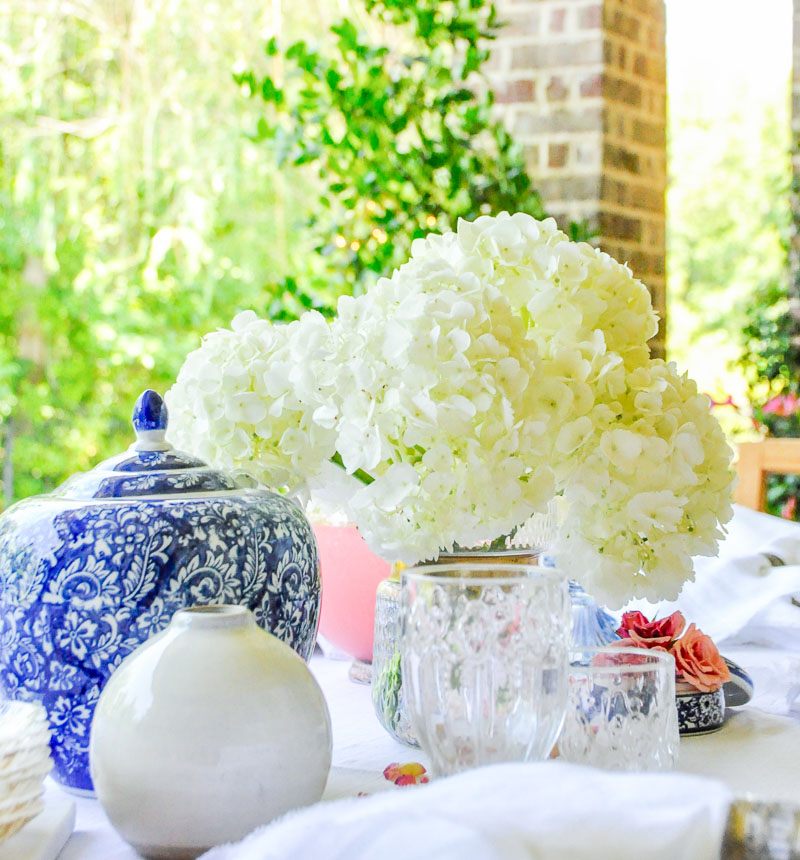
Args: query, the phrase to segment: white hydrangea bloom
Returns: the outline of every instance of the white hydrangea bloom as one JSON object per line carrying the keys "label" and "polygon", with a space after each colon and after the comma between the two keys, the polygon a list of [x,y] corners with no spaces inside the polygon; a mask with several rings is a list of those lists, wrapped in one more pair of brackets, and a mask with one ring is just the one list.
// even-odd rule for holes
{"label": "white hydrangea bloom", "polygon": [[675,595],[692,572],[691,555],[715,554],[722,524],[730,520],[731,452],[705,398],[698,395],[693,382],[677,375],[674,368],[650,358],[647,342],[657,331],[657,321],[646,286],[633,277],[628,267],[587,244],[570,242],[550,218],[540,223],[526,214],[502,215],[459,223],[457,232],[415,241],[410,261],[400,270],[407,279],[419,279],[439,261],[452,265],[470,265],[488,288],[502,293],[526,325],[526,336],[538,349],[537,377],[528,388],[528,405],[532,415],[547,413],[556,420],[548,425],[547,441],[557,432],[551,453],[534,447],[528,454],[531,469],[547,455],[558,489],[571,502],[559,562],[603,601],[617,607],[635,595],[656,599]]}
{"label": "white hydrangea bloom", "polygon": [[654,360],[626,375],[626,388],[609,412],[607,404],[596,406],[596,443],[566,484],[565,495],[569,503],[567,520],[563,530],[563,553],[583,585],[612,606],[619,606],[635,596],[655,600],[676,598],[685,580],[693,577],[691,556],[715,554],[722,534],[720,524],[731,519],[731,451],[716,420],[710,415],[708,398],[698,393],[694,382],[678,374],[673,365]]}
{"label": "white hydrangea bloom", "polygon": [[329,324],[320,314],[310,313],[286,326],[259,319],[254,312],[243,312],[234,319],[231,330],[219,330],[205,337],[200,348],[188,355],[176,381],[165,397],[170,414],[169,439],[175,446],[190,451],[214,466],[229,470],[244,469],[268,484],[299,490],[311,476],[318,474],[335,453],[335,407],[331,398],[336,367],[329,362]]}
{"label": "white hydrangea bloom", "polygon": [[[527,388],[538,375],[535,346],[526,340],[526,327],[505,298],[474,269],[475,260],[457,254],[451,261],[440,257],[411,271],[404,268],[383,279],[361,297],[341,299],[331,332],[336,345],[337,397],[340,408],[336,446],[348,473],[365,472],[375,480],[341,500],[373,550],[385,557],[412,563],[434,557],[455,544],[472,545],[509,531],[543,507],[555,491],[548,460],[556,435],[556,421],[548,409],[532,410]],[[533,449],[542,453],[535,464],[528,455]]]}
{"label": "white hydrangea bloom", "polygon": [[647,290],[625,266],[587,244],[570,242],[552,221],[505,214],[459,223],[457,231],[414,241],[410,261],[361,296],[341,298],[336,319],[329,323],[314,312],[287,326],[272,325],[249,313],[237,316],[230,331],[214,332],[188,359],[168,397],[172,440],[222,468],[247,468],[272,484],[306,489],[318,510],[344,509],[379,556],[408,563],[434,558],[443,550],[490,541],[522,524],[559,492],[568,501],[560,563],[600,599],[616,606],[637,595],[652,599],[675,596],[692,571],[691,555],[715,553],[723,523],[730,519],[731,451],[694,384],[671,366],[650,358],[647,342],[658,327]]}

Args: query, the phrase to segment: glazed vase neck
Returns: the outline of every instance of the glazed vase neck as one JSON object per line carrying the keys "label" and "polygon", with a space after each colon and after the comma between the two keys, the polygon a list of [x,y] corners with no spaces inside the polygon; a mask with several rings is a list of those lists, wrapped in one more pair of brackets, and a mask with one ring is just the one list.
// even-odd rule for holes
{"label": "glazed vase neck", "polygon": [[237,605],[222,604],[213,606],[198,606],[179,610],[174,614],[170,626],[174,628],[189,628],[193,630],[231,630],[247,628],[255,624],[253,613],[246,607]]}

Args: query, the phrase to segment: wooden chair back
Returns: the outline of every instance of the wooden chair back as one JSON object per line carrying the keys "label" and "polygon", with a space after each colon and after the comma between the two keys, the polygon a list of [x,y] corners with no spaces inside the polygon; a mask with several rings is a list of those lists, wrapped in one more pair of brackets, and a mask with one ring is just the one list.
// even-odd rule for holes
{"label": "wooden chair back", "polygon": [[800,474],[800,438],[770,438],[755,442],[739,443],[736,467],[738,475],[738,484],[734,494],[734,500],[739,504],[758,511],[766,511],[766,485],[768,474]]}

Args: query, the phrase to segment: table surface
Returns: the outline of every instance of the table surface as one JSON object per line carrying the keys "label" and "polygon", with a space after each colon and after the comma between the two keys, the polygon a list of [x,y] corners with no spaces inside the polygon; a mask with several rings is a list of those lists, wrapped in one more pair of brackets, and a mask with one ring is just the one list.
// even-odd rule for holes
{"label": "table surface", "polygon": [[[727,783],[737,794],[750,793],[764,799],[784,799],[800,804],[800,713],[784,715],[769,712],[787,712],[786,690],[800,682],[800,654],[748,647],[725,651],[753,675],[757,694],[749,705],[731,712],[724,728],[715,734],[682,739],[678,770],[717,778]],[[382,790],[397,790],[381,776],[384,767],[391,762],[427,761],[421,751],[398,744],[381,728],[372,710],[370,686],[353,683],[348,677],[349,662],[314,656],[310,665],[326,696],[331,714],[334,747],[331,773],[323,800]],[[76,828],[59,856],[61,860],[136,860],[140,856],[116,835],[96,800],[78,797]],[[53,783],[48,786],[48,798],[62,798],[64,791]]]}

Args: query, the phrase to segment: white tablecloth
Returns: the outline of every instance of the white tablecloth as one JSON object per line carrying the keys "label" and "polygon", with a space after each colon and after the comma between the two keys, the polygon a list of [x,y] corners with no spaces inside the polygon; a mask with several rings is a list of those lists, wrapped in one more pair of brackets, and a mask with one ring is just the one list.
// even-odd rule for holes
{"label": "white tablecloth", "polygon": [[[750,792],[764,798],[787,799],[800,804],[800,719],[766,713],[757,707],[761,698],[771,706],[773,682],[769,674],[777,659],[797,660],[795,682],[800,682],[800,656],[781,655],[773,650],[743,649],[729,655],[754,673],[757,691],[763,685],[767,698],[757,693],[753,703],[732,713],[723,729],[716,734],[682,739],[678,770],[719,778],[739,793]],[[427,761],[421,752],[396,743],[381,728],[373,713],[369,687],[348,680],[348,663],[315,656],[310,664],[324,691],[331,713],[334,743],[333,767],[324,798],[331,799],[355,794],[359,791],[396,790],[382,776],[382,769],[391,762]],[[96,800],[78,797],[76,829],[60,856],[60,860],[135,860],[139,856],[117,836]],[[52,783],[48,791],[59,796],[62,790]]]}
{"label": "white tablecloth", "polygon": [[[800,525],[738,508],[727,540],[722,545],[719,560],[699,560],[697,588],[685,594],[687,618],[722,636],[736,632],[720,650],[750,672],[757,692],[751,704],[732,712],[720,733],[682,739],[678,770],[723,780],[736,794],[751,793],[763,799],[789,800],[800,804],[800,704],[796,701],[800,686],[800,610],[786,597],[776,600],[773,595],[793,590],[800,581]],[[310,663],[329,704],[333,730],[333,766],[324,797],[330,799],[381,790],[399,790],[382,778],[383,767],[392,762],[427,761],[422,753],[394,742],[379,725],[372,709],[370,688],[348,680],[349,663],[316,656]],[[96,800],[78,797],[76,829],[61,854],[61,860],[135,860],[138,855],[115,834]],[[761,553],[775,542],[785,566],[772,567]],[[751,610],[735,626],[723,605],[749,606]],[[63,797],[63,791],[53,783],[48,788],[51,797]],[[662,606],[661,613],[675,608]]]}

